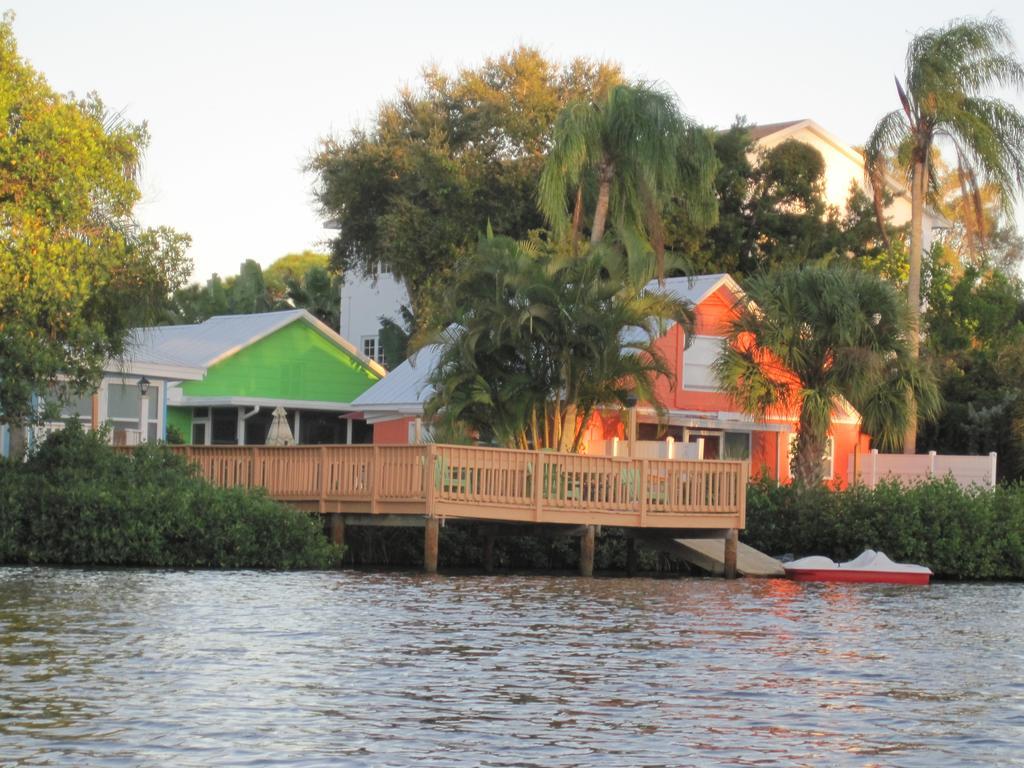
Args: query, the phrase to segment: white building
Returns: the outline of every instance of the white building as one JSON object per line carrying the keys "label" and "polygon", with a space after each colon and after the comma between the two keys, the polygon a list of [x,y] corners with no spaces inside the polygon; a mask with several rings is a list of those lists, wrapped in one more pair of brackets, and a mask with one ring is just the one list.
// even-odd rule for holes
{"label": "white building", "polygon": [[408,305],[409,299],[405,288],[386,267],[381,267],[375,276],[369,279],[346,274],[340,292],[340,336],[351,341],[363,356],[386,365],[381,348],[379,336],[382,316],[401,324],[399,310],[404,305]]}
{"label": "white building", "polygon": [[[867,188],[864,156],[855,148],[847,144],[812,120],[802,119],[793,121],[751,126],[748,129],[757,150],[769,150],[788,140],[795,140],[813,147],[820,153],[824,161],[824,195],[827,203],[843,211],[849,199],[852,183],[856,185],[870,197],[872,192]],[[886,182],[893,199],[885,211],[893,225],[900,226],[909,222],[911,215],[911,200],[909,191],[900,179],[888,175]],[[924,247],[928,248],[934,236],[934,231],[949,226],[947,222],[926,207],[923,231]]]}

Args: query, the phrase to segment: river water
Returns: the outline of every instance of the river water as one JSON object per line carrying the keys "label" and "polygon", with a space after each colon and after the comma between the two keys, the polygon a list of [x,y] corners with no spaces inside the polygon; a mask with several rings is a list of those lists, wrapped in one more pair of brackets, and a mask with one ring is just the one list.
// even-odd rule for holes
{"label": "river water", "polygon": [[919,765],[1024,765],[1024,586],[1020,584],[937,584],[927,588],[699,579],[582,579],[571,576],[442,576],[384,573],[163,572],[0,568],[0,765],[151,766],[288,765],[446,766]]}

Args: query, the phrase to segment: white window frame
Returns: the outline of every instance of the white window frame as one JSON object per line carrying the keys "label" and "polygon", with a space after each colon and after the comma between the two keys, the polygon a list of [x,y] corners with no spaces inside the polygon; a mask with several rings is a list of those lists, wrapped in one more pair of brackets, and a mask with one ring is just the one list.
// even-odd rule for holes
{"label": "white window frame", "polygon": [[687,383],[686,377],[687,365],[687,357],[697,352],[696,345],[711,343],[721,348],[723,337],[719,336],[694,334],[690,337],[691,341],[690,346],[684,348],[681,357],[681,368],[679,378],[681,388],[687,391],[712,392],[719,391],[719,387],[713,376],[711,365],[714,361],[710,360],[707,364],[701,363],[695,365],[693,369],[703,368],[705,381],[701,383]]}
{"label": "white window frame", "polygon": [[[148,428],[150,424],[156,424],[156,441],[164,440],[164,413],[162,393],[165,385],[164,381],[150,381],[149,388],[147,392],[147,399],[154,398],[156,405],[156,418],[147,418],[145,425],[140,424],[138,431],[140,436],[144,434],[148,436]],[[128,419],[115,419],[111,418],[108,411],[109,403],[109,393],[108,389],[111,384],[137,387],[142,376],[129,377],[103,378],[100,389],[100,404],[101,423],[109,424],[112,430],[117,428],[117,421],[124,422]],[[138,422],[137,416],[134,421]]]}

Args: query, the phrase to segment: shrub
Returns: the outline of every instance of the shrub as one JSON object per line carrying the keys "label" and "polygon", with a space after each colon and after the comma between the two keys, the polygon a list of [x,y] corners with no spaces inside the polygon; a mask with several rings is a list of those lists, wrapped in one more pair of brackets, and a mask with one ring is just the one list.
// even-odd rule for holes
{"label": "shrub", "polygon": [[906,487],[896,483],[883,483],[873,490],[862,486],[834,492],[822,487],[777,486],[767,480],[751,484],[748,494],[747,528],[742,537],[751,546],[776,554],[791,553],[797,556],[820,554],[839,560],[851,559],[867,548],[883,551],[894,560],[928,565],[938,576],[961,579],[1024,579],[1024,484],[1008,485],[989,490],[979,488],[963,489],[948,477]]}
{"label": "shrub", "polygon": [[319,519],[271,500],[262,490],[218,489],[201,480],[183,458],[158,445],[143,445],[130,456],[116,452],[105,444],[102,435],[85,433],[74,424],[48,438],[24,464],[6,463],[0,471],[0,562],[81,565],[140,565],[165,567],[290,568],[326,568],[339,562],[341,552],[324,537]]}

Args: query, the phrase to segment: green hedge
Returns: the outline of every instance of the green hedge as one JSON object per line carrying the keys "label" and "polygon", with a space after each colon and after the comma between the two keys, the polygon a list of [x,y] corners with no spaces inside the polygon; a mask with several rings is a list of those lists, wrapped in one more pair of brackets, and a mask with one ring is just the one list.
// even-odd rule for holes
{"label": "green hedge", "polygon": [[848,560],[869,548],[885,552],[892,560],[927,565],[940,577],[960,579],[1024,579],[1024,484],[1001,486],[993,490],[962,489],[948,478],[905,487],[895,483],[883,483],[873,490],[861,486],[843,491],[792,486],[777,486],[767,481],[751,484],[748,494],[747,528],[741,539],[752,546],[773,554],[791,553],[798,557],[814,554],[826,555],[836,560]]}
{"label": "green hedge", "polygon": [[318,518],[277,503],[260,491],[215,488],[198,478],[184,459],[157,445],[144,445],[129,456],[111,450],[100,435],[86,434],[75,424],[49,437],[26,463],[0,462],[0,563],[39,564],[296,569],[333,567],[340,561],[341,551],[327,541]]}

